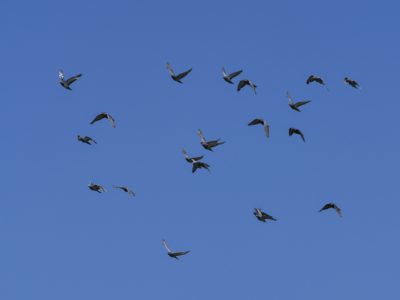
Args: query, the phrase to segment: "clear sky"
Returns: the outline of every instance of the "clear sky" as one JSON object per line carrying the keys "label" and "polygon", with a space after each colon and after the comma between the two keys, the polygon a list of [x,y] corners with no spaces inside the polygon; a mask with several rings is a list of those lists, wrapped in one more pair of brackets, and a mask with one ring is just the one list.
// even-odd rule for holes
{"label": "clear sky", "polygon": [[[0,12],[1,54],[0,83],[2,143],[1,152],[2,195],[0,201],[0,300],[172,299],[176,300],[219,299],[326,299],[400,299],[399,180],[400,154],[398,80],[400,67],[399,4],[393,1],[104,1],[4,0]],[[259,85],[256,97],[248,87],[239,93],[221,78],[222,65],[229,71],[244,70],[239,79],[247,78]],[[204,161],[211,165],[211,175],[203,169],[194,174],[180,152],[183,146],[191,155],[205,155]],[[211,153],[201,148],[196,131],[200,127],[208,139],[222,138],[226,143]],[[69,92],[58,84],[58,71],[61,67],[68,76],[84,73]],[[299,113],[289,109],[285,94],[287,90],[297,99],[313,100]],[[181,85],[171,80],[165,66],[168,61],[178,72],[194,68]],[[160,242],[165,237],[173,250],[191,250],[190,254],[177,261],[168,257]],[[271,137],[267,141],[261,127],[248,127],[247,123],[257,117],[267,118],[271,127]],[[115,130],[105,121],[90,126],[91,119],[104,110],[117,119]],[[253,207],[259,207],[279,220],[273,223],[260,223],[252,214]],[[329,89],[304,83],[310,73],[323,76]],[[343,209],[343,219],[332,211],[317,212],[327,202],[334,202]],[[137,193],[136,199],[114,189],[111,185],[128,185]],[[77,141],[76,134],[92,136],[99,143],[91,147]],[[306,144],[297,137],[288,137],[288,127],[297,127],[305,133]],[[86,187],[92,181],[104,185],[108,192],[99,195]],[[357,90],[343,83],[345,75],[357,80],[363,89]]]}

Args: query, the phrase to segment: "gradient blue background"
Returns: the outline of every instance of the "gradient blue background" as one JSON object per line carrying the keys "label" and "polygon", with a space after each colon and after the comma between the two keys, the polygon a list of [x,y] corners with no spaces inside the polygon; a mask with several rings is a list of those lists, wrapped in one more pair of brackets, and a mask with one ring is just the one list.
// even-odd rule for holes
{"label": "gradient blue background", "polygon": [[[400,66],[398,4],[394,1],[224,1],[31,1],[5,0],[0,11],[2,134],[1,158],[2,192],[0,204],[0,300],[169,299],[399,299],[400,265],[398,172],[400,164],[398,77]],[[259,85],[257,97],[247,88],[240,93],[221,79],[221,66],[232,72],[243,67],[242,78],[249,78]],[[180,153],[183,146],[192,155],[206,154],[205,159],[211,166],[211,175],[202,170],[194,174]],[[211,154],[201,148],[195,131],[200,127],[208,139],[221,138],[227,142]],[[193,72],[180,85],[171,80],[164,66],[168,60],[178,72],[193,66]],[[299,113],[289,110],[285,95],[287,89],[297,99],[306,98],[313,101]],[[67,77],[82,72],[84,76],[67,91],[58,84],[58,68],[64,69]],[[250,128],[246,124],[255,117],[264,117],[271,123],[271,139],[266,140],[261,127]],[[174,250],[193,250],[179,261],[168,258],[161,243],[164,237]],[[252,214],[253,207],[260,207],[277,218],[278,222],[266,224],[258,222]],[[90,126],[89,122],[101,111],[107,111],[117,120],[116,130],[105,121]],[[316,85],[307,86],[304,81],[312,73],[324,76],[330,91]],[[342,220],[332,211],[317,213],[318,209],[328,201],[336,202],[343,210]],[[110,187],[114,184],[130,185],[138,195],[133,199]],[[286,136],[290,126],[301,128],[308,142]],[[104,185],[109,191],[99,195],[86,188],[90,180]],[[91,147],[77,142],[76,134],[92,136],[99,144]],[[356,90],[342,83],[345,75],[358,80],[363,89]]]}

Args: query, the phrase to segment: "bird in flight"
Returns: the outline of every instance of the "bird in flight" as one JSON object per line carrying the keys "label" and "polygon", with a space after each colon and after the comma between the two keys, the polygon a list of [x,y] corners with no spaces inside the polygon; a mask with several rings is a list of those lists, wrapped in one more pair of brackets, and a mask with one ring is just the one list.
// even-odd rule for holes
{"label": "bird in flight", "polygon": [[194,173],[197,169],[201,169],[203,168],[208,170],[209,172],[209,168],[210,166],[206,163],[200,161],[202,160],[204,156],[192,157],[189,156],[185,149],[182,149],[182,152],[187,162],[192,164],[192,173]]}
{"label": "bird in flight", "polygon": [[347,77],[345,77],[344,80],[344,82],[348,84],[353,87],[353,88],[358,89],[360,88],[358,82],[357,82],[354,80]]}
{"label": "bird in flight", "polygon": [[106,190],[100,185],[94,183],[90,183],[88,186],[90,190],[95,191],[99,193],[106,192]]}
{"label": "bird in flight", "polygon": [[188,70],[177,75],[175,73],[173,70],[172,66],[168,63],[167,64],[167,68],[170,74],[172,79],[177,82],[182,83],[181,79],[182,79],[188,75],[192,70],[192,68],[191,68]]}
{"label": "bird in flight", "polygon": [[237,87],[237,90],[238,92],[243,88],[248,85],[249,86],[253,89],[253,90],[256,95],[256,91],[257,85],[254,84],[254,83],[247,79],[245,79],[240,81]]}
{"label": "bird in flight", "polygon": [[95,124],[94,123],[103,119],[108,119],[110,122],[113,128],[115,128],[116,127],[114,118],[109,114],[104,112],[103,112],[99,114],[91,121],[90,125],[91,124]]}
{"label": "bird in flight", "polygon": [[321,85],[325,85],[325,83],[323,79],[324,78],[319,77],[315,75],[310,75],[307,79],[306,84],[311,84],[309,83],[315,82]]}
{"label": "bird in flight", "polygon": [[212,148],[213,148],[220,145],[224,144],[225,142],[220,140],[220,139],[210,141],[206,141],[206,140],[201,130],[202,129],[198,129],[197,133],[199,136],[201,141],[201,145],[202,145],[204,149],[211,151],[213,151]]}
{"label": "bird in flight", "polygon": [[239,70],[235,72],[228,74],[226,72],[224,66],[222,69],[223,79],[227,82],[231,84],[233,84],[232,79],[241,74],[242,72],[242,70]]}
{"label": "bird in flight", "polygon": [[94,139],[90,138],[92,137],[84,136],[83,137],[79,135],[77,137],[78,141],[83,142],[81,143],[85,143],[89,145],[92,145],[92,143],[98,144],[97,143]]}
{"label": "bird in flight", "polygon": [[286,93],[289,103],[289,107],[294,110],[298,112],[301,112],[299,108],[299,107],[304,105],[312,101],[307,100],[296,102],[294,102],[289,92]]}
{"label": "bird in flight", "polygon": [[267,138],[269,138],[270,134],[270,127],[266,120],[259,118],[257,118],[253,120],[248,124],[248,126],[259,125],[263,125],[265,133]]}
{"label": "bird in flight", "polygon": [[289,128],[289,136],[293,136],[291,135],[295,134],[299,135],[302,139],[304,143],[305,142],[305,138],[304,135],[299,129],[295,128]]}
{"label": "bird in flight", "polygon": [[83,74],[79,74],[71,77],[66,80],[65,79],[63,70],[59,70],[59,77],[60,83],[65,89],[72,90],[70,87],[70,85],[80,78],[82,75]]}
{"label": "bird in flight", "polygon": [[264,222],[267,220],[278,221],[275,218],[268,214],[262,211],[261,208],[254,208],[254,212],[253,213],[259,221]]}
{"label": "bird in flight", "polygon": [[341,210],[336,204],[332,203],[328,203],[326,204],[318,211],[321,212],[325,210],[331,209],[335,209],[336,213],[341,217],[342,217]]}
{"label": "bird in flight", "polygon": [[123,186],[113,186],[113,188],[119,189],[127,193],[128,193],[129,196],[134,197],[135,195],[135,194],[129,187]]}
{"label": "bird in flight", "polygon": [[187,254],[191,251],[175,252],[171,251],[167,244],[166,240],[162,240],[162,242],[164,246],[167,251],[168,256],[170,256],[172,258],[178,259],[179,256],[182,256]]}

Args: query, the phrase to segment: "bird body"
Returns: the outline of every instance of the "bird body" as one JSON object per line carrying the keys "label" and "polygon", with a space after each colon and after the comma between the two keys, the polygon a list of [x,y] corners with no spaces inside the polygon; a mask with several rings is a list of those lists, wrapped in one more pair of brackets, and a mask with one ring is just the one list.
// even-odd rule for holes
{"label": "bird body", "polygon": [[72,90],[70,87],[70,85],[80,78],[82,75],[83,74],[79,74],[71,77],[66,80],[65,79],[64,73],[63,70],[59,70],[59,78],[61,86],[63,86],[65,89]]}
{"label": "bird body", "polygon": [[299,129],[295,128],[289,128],[289,136],[293,136],[291,135],[295,134],[299,135],[302,139],[304,143],[305,142],[305,138],[304,135]]}
{"label": "bird body", "polygon": [[323,79],[323,78],[313,75],[310,75],[307,79],[306,84],[311,84],[309,83],[315,82],[321,85],[325,85],[325,83]]}
{"label": "bird body", "polygon": [[232,79],[241,74],[242,72],[242,70],[239,70],[235,72],[228,74],[226,72],[224,68],[222,68],[222,72],[223,78],[227,83],[233,84],[233,83]]}
{"label": "bird body", "polygon": [[259,221],[264,222],[267,220],[278,221],[275,218],[268,214],[262,211],[261,208],[254,208],[254,212],[253,213]]}
{"label": "bird body", "polygon": [[91,122],[90,124],[94,124],[94,123],[103,119],[108,119],[110,122],[113,128],[115,128],[116,127],[114,118],[109,114],[105,112],[101,112],[103,113],[98,114]]}
{"label": "bird body", "polygon": [[192,70],[192,68],[191,68],[188,70],[177,75],[175,73],[172,67],[168,62],[167,64],[167,68],[170,74],[172,79],[177,82],[182,84],[183,82],[180,80],[182,79],[188,75]]}
{"label": "bird body", "polygon": [[78,141],[83,142],[81,143],[85,143],[89,145],[92,145],[92,143],[98,144],[97,143],[94,139],[90,138],[92,137],[84,136],[83,137],[79,135],[77,137]]}
{"label": "bird body", "polygon": [[270,127],[266,120],[259,118],[253,120],[247,125],[250,126],[259,125],[263,125],[265,133],[267,138],[269,138],[270,134]]}
{"label": "bird body", "polygon": [[90,183],[88,186],[90,190],[95,191],[99,193],[106,192],[106,191],[101,185],[93,183]]}
{"label": "bird body", "polygon": [[249,86],[253,89],[255,95],[256,93],[257,84],[256,86],[254,83],[247,79],[243,79],[245,80],[241,80],[238,84],[237,89],[238,92],[243,88],[248,85]]}
{"label": "bird body", "polygon": [[289,92],[286,93],[289,103],[289,107],[294,110],[298,112],[300,112],[302,111],[298,108],[312,101],[308,100],[306,100],[295,102],[294,102]]}
{"label": "bird body", "polygon": [[354,80],[347,77],[345,77],[344,80],[344,82],[348,84],[354,88],[357,89],[359,89],[359,85],[358,82],[357,82]]}
{"label": "bird body", "polygon": [[208,141],[205,138],[201,130],[199,128],[197,132],[199,136],[201,141],[201,145],[202,145],[204,149],[211,151],[213,151],[212,148],[213,148],[220,145],[224,144],[225,142],[220,139]]}
{"label": "bird body", "polygon": [[338,216],[342,217],[341,210],[335,203],[328,203],[324,205],[319,211],[320,212],[325,211],[323,210],[333,209],[335,210],[338,215]]}
{"label": "bird body", "polygon": [[162,242],[164,246],[167,251],[167,255],[178,260],[178,257],[181,256],[188,254],[190,251],[175,252],[171,251],[167,244],[166,240],[162,240]]}

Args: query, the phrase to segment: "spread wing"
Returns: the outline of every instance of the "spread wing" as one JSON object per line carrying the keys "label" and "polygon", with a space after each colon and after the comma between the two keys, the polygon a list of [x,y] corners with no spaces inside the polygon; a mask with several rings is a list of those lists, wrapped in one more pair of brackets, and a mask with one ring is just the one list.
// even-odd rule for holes
{"label": "spread wing", "polygon": [[270,136],[270,127],[269,125],[265,120],[264,125],[264,130],[267,137],[268,139]]}
{"label": "spread wing", "polygon": [[98,115],[91,121],[90,125],[91,124],[93,124],[98,121],[101,120],[107,116],[103,113],[102,113]]}
{"label": "spread wing", "polygon": [[59,72],[59,78],[60,80],[64,80],[64,74],[63,70],[60,69]]}
{"label": "spread wing", "polygon": [[176,77],[178,80],[182,79],[188,75],[192,70],[192,68],[190,68],[190,69],[177,75]]}
{"label": "spread wing", "polygon": [[242,80],[238,83],[237,90],[238,91],[239,91],[248,84],[248,80]]}
{"label": "spread wing", "polygon": [[69,85],[76,81],[76,80],[82,76],[82,74],[78,74],[78,75],[72,77],[66,80],[66,83]]}
{"label": "spread wing", "polygon": [[289,92],[287,90],[286,95],[289,101],[289,104],[293,104],[294,103],[292,98]]}
{"label": "spread wing", "polygon": [[176,256],[180,256],[188,254],[190,251],[184,251],[182,252],[175,252],[174,255]]}
{"label": "spread wing", "polygon": [[228,78],[229,76],[229,79],[233,79],[234,78],[243,72],[241,71],[243,70],[239,70],[239,71],[234,72],[230,74],[229,74]]}
{"label": "spread wing", "polygon": [[304,101],[300,101],[295,103],[295,105],[297,108],[306,104],[312,101],[306,100]]}
{"label": "spread wing", "polygon": [[201,142],[206,143],[206,140],[201,130],[202,129],[198,129],[197,133],[199,136],[201,140]]}
{"label": "spread wing", "polygon": [[106,117],[107,117],[107,118],[110,122],[113,128],[115,128],[116,127],[114,118],[110,115],[108,113]]}
{"label": "spread wing", "polygon": [[252,120],[248,125],[248,126],[257,125],[261,124],[264,125],[264,120],[262,119],[257,118],[257,119]]}
{"label": "spread wing", "polygon": [[222,71],[223,77],[228,77],[228,76],[223,66]]}
{"label": "spread wing", "polygon": [[164,246],[168,253],[172,253],[172,252],[168,246],[166,240],[163,240],[162,242]]}
{"label": "spread wing", "polygon": [[166,65],[166,66],[171,76],[175,76],[175,74],[172,67],[168,62]]}

